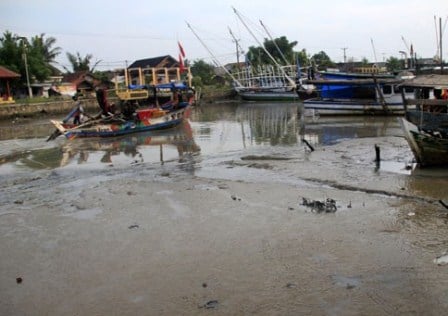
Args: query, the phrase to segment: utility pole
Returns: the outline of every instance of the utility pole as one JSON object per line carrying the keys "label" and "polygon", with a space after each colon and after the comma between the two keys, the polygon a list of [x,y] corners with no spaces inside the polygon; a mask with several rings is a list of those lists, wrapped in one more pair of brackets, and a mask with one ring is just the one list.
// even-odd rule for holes
{"label": "utility pole", "polygon": [[239,47],[240,48],[239,42],[240,40],[235,37],[229,26],[228,28],[229,32],[233,39],[232,41],[235,43],[236,49],[237,65],[237,66],[240,70],[240,63],[239,59],[240,53]]}
{"label": "utility pole", "polygon": [[26,76],[28,92],[29,97],[31,98],[33,97],[32,90],[30,85],[29,74],[27,58],[27,52],[26,54],[27,46],[27,39],[24,37],[17,37],[22,41],[23,49],[23,60],[24,58]]}
{"label": "utility pole", "polygon": [[346,64],[346,51],[348,48],[347,47],[344,47],[340,49],[343,50],[343,54],[344,64]]}
{"label": "utility pole", "polygon": [[443,18],[439,17],[439,30],[440,44],[439,42],[440,48],[440,60],[441,70],[441,74],[443,74],[443,62],[442,45],[442,19]]}

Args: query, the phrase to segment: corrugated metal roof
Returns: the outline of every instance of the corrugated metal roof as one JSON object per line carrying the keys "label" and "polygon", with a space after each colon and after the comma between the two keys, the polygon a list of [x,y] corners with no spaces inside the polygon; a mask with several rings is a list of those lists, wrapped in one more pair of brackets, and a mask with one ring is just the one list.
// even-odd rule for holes
{"label": "corrugated metal roof", "polygon": [[428,75],[419,75],[413,79],[409,80],[407,80],[404,84],[403,82],[403,86],[416,87],[429,87],[444,88],[448,88],[448,75],[443,75],[432,74]]}
{"label": "corrugated metal roof", "polygon": [[0,78],[6,78],[4,79],[12,78],[16,78],[21,76],[21,75],[14,72],[6,68],[7,67],[0,66]]}

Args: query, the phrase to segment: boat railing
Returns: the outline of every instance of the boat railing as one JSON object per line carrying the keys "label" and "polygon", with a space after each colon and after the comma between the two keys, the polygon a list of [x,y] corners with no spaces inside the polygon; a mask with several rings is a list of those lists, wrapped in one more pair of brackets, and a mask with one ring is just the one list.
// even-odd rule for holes
{"label": "boat railing", "polygon": [[[190,68],[181,69],[180,67],[149,67],[143,68],[137,67],[139,68],[128,68],[123,70],[124,76],[124,81],[119,81],[115,75],[115,92],[120,100],[138,100],[147,99],[150,95],[150,91],[147,87],[163,84],[167,84],[175,82],[187,82],[190,87],[192,78]],[[186,75],[182,73],[186,71]]]}
{"label": "boat railing", "polygon": [[293,86],[285,76],[286,73],[290,78],[295,78],[297,74],[296,65],[291,65],[283,66],[279,67],[271,65],[262,65],[256,67],[250,66],[243,68],[243,69],[233,73],[234,76],[241,84],[243,86],[238,88],[293,88]]}

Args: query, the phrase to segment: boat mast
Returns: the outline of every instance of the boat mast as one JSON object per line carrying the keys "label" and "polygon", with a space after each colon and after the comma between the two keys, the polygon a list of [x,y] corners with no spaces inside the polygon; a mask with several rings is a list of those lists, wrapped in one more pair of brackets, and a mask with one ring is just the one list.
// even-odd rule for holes
{"label": "boat mast", "polygon": [[276,48],[280,54],[282,58],[285,63],[285,65],[289,65],[287,64],[289,63],[283,53],[280,49],[276,42],[273,38],[270,33],[266,27],[263,23],[261,19],[260,21],[259,21],[262,26],[272,42],[273,42]]}
{"label": "boat mast", "polygon": [[281,71],[283,75],[289,81],[291,85],[295,88],[297,87],[296,82],[290,78],[280,65],[278,63],[275,59],[260,42],[253,33],[244,21],[237,10],[233,7],[232,7],[235,13],[239,19],[251,35],[257,43],[261,46],[264,51],[275,64]]}
{"label": "boat mast", "polygon": [[232,79],[237,84],[239,88],[244,88],[244,87],[218,60],[207,46],[196,33],[188,22],[186,22],[187,25],[195,36],[203,46],[209,53],[213,59],[215,63],[221,67]]}

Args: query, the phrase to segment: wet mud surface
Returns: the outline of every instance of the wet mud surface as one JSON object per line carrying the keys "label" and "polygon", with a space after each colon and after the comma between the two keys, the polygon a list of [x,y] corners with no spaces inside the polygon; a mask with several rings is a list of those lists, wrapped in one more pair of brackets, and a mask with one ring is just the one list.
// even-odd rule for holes
{"label": "wet mud surface", "polygon": [[[268,120],[266,108],[254,123],[249,119],[255,110],[238,107],[235,112],[221,112],[240,120],[218,117],[206,121],[203,113],[191,119],[191,135],[151,135],[153,144],[147,139],[105,144],[99,147],[83,142],[70,144],[70,155],[65,141],[36,145],[36,140],[4,140],[3,163],[0,168],[0,254],[0,313],[6,315],[245,315],[442,315],[448,308],[448,268],[446,264],[448,211],[438,200],[448,201],[448,178],[442,169],[422,170],[412,166],[412,155],[395,124],[387,125],[387,132],[378,132],[377,121],[359,129],[356,137],[347,137],[351,132],[335,140],[335,123],[302,126],[282,117]],[[334,202],[335,212],[320,212],[311,206],[312,201],[324,203],[329,199]],[[374,145],[380,146],[382,159],[379,165],[375,163]],[[300,141],[303,137],[313,145],[314,151]],[[269,128],[256,128],[263,119]],[[329,135],[320,132],[327,127],[333,129]],[[361,134],[372,127],[375,133]],[[27,151],[16,150],[26,145]]]}

